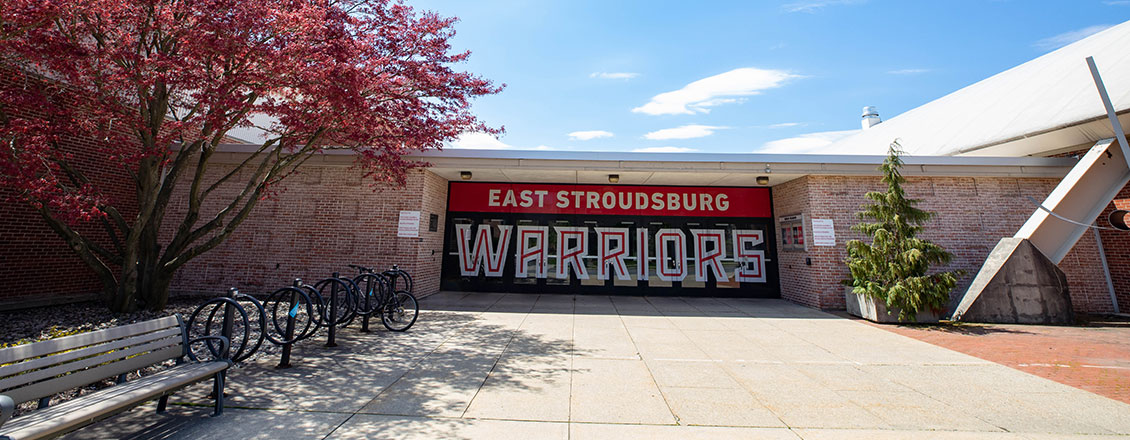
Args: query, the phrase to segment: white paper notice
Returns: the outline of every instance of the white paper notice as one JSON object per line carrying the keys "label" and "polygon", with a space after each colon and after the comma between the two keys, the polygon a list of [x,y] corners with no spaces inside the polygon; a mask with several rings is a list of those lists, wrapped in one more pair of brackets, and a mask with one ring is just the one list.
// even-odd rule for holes
{"label": "white paper notice", "polygon": [[833,220],[831,219],[811,219],[812,224],[813,244],[816,246],[835,246],[836,244]]}
{"label": "white paper notice", "polygon": [[398,233],[398,237],[417,238],[419,235],[420,222],[421,218],[420,211],[399,211]]}

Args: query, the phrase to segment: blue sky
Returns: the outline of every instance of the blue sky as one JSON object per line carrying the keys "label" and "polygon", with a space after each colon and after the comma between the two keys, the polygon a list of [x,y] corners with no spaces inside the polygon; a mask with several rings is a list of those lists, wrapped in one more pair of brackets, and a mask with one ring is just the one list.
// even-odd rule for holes
{"label": "blue sky", "polygon": [[462,67],[508,86],[502,93],[475,101],[474,111],[491,126],[504,126],[507,132],[497,141],[484,135],[469,135],[456,142],[456,147],[613,151],[696,151],[717,153],[804,152],[858,128],[862,106],[877,105],[880,115],[887,119],[1104,28],[1130,19],[1130,0],[1014,1],[889,1],[873,0],[745,1],[725,2],[609,1],[419,0],[410,4],[458,18],[455,48],[472,50],[472,59]]}

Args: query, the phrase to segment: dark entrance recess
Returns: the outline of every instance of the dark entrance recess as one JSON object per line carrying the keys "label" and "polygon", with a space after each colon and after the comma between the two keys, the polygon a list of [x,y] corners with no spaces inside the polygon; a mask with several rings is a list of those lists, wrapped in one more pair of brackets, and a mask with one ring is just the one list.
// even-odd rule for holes
{"label": "dark entrance recess", "polygon": [[[768,217],[729,217],[590,215],[493,212],[448,212],[445,221],[445,234],[441,290],[487,292],[675,296],[778,298],[779,290],[775,229],[770,209]],[[491,243],[497,246],[504,232],[499,226],[511,226],[501,276],[488,276],[480,269],[477,276],[463,276],[460,270],[456,225],[470,225],[470,231],[478,231],[481,225],[490,225]],[[614,272],[606,280],[598,279],[598,238],[593,228],[628,228],[625,264],[631,279],[619,279]],[[587,229],[588,253],[582,260],[589,277],[581,280],[575,270],[566,270],[568,278],[556,278],[558,244],[554,227],[582,227]],[[764,242],[746,249],[765,252],[764,282],[740,282],[735,279],[735,269],[744,264],[734,258],[733,230],[758,230],[764,234]],[[547,277],[537,278],[535,264],[526,264],[527,277],[517,277],[519,238],[514,231],[520,226],[548,226],[546,238],[548,248]],[[704,272],[706,281],[696,281],[695,262],[698,250],[691,230],[722,230],[726,256],[721,261],[727,280],[721,281],[708,267]],[[667,242],[669,258],[662,262],[671,267],[678,264],[686,264],[686,277],[681,281],[664,281],[658,275],[658,245],[654,235],[661,229],[679,229],[686,235],[684,250],[672,249],[675,243]],[[638,279],[638,230],[646,226],[649,236],[648,275],[647,279]],[[716,251],[717,242],[705,242],[704,256]],[[567,238],[566,249],[577,247],[576,238]]]}

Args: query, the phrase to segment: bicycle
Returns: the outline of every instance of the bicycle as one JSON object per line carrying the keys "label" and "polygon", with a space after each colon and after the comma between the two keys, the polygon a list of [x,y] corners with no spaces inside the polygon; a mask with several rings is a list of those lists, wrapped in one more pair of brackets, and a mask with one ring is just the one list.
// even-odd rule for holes
{"label": "bicycle", "polygon": [[[351,264],[348,266],[360,272],[352,281],[358,290],[357,300],[365,302],[358,309],[380,312],[382,324],[390,331],[403,332],[407,330],[416,322],[419,313],[418,302],[415,296],[407,290],[395,290],[396,278],[402,276],[407,280],[406,284],[411,290],[411,277],[395,266],[391,269],[383,273],[377,273],[371,268]],[[375,299],[375,303],[369,303]]]}
{"label": "bicycle", "polygon": [[414,285],[413,280],[409,273],[403,270],[399,269],[398,265],[394,264],[391,268],[383,272],[383,275],[390,278],[391,284],[393,289],[396,290],[396,283],[398,278],[403,278],[405,281],[406,291],[414,295]]}

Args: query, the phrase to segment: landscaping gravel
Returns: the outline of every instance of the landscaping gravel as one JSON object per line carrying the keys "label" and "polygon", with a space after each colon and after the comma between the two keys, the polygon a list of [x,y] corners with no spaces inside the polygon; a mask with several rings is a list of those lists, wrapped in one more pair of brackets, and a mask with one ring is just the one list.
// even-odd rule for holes
{"label": "landscaping gravel", "polygon": [[143,311],[121,314],[114,314],[105,306],[97,302],[85,302],[11,311],[0,312],[0,346],[8,346],[50,339],[64,335],[96,330],[143,321],[179,313],[187,318],[197,305],[205,301],[204,297],[177,297],[171,299],[165,310],[160,312]]}

